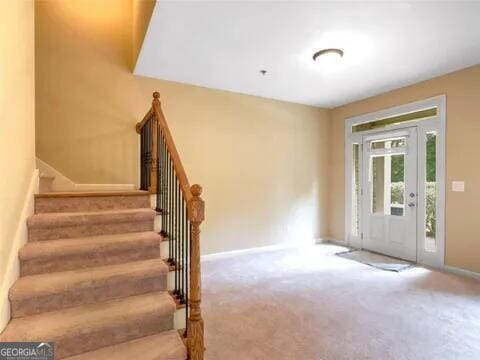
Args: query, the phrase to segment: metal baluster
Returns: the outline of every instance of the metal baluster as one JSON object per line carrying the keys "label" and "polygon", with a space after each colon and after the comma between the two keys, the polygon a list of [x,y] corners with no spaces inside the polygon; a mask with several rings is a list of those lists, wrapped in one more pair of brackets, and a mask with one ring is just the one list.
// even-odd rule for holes
{"label": "metal baluster", "polygon": [[183,276],[182,259],[183,255],[182,250],[182,246],[183,240],[180,235],[181,231],[181,218],[180,214],[181,206],[181,196],[180,185],[178,181],[177,186],[177,194],[178,192],[177,201],[177,207],[176,211],[177,223],[177,237],[179,241],[178,245],[179,259],[179,264],[178,268],[179,276],[179,292],[177,296],[177,297],[180,301],[183,295]]}
{"label": "metal baluster", "polygon": [[[161,204],[162,208],[161,233],[164,238],[167,236],[166,227],[167,210],[166,207],[166,189],[167,173],[166,168],[167,170],[166,163],[166,151],[165,142],[162,133],[162,149],[163,153],[162,160],[162,171],[163,175],[162,188],[162,200]],[[169,259],[170,257],[170,245],[169,247]]]}
{"label": "metal baluster", "polygon": [[164,188],[165,174],[166,176],[164,169],[164,158],[165,152],[164,145],[163,132],[164,131],[160,130],[160,135],[159,135],[161,140],[159,146],[160,149],[161,147],[161,156],[159,156],[160,166],[160,170],[162,174],[162,179],[160,185],[159,183],[160,195],[160,206],[162,215],[161,218],[161,229],[160,233],[164,238],[164,221],[166,213],[164,205]]}
{"label": "metal baluster", "polygon": [[172,255],[170,264],[173,265],[175,260],[175,253],[174,251],[175,247],[173,229],[173,189],[174,191],[173,183],[172,178],[173,180],[173,166],[171,156],[169,159],[170,174],[169,172],[169,233],[168,231],[170,241],[172,246]]}
{"label": "metal baluster", "polygon": [[182,295],[180,303],[185,305],[185,285],[186,281],[185,277],[186,273],[185,248],[185,201],[183,197],[183,193],[182,192],[181,207],[181,234],[180,234],[182,245]]}
{"label": "metal baluster", "polygon": [[171,238],[169,230],[169,219],[170,215],[169,208],[169,180],[170,176],[169,157],[168,153],[167,151],[165,158],[165,168],[166,172],[165,185],[165,204],[164,208],[167,213],[167,215],[165,218],[165,234],[168,239],[169,249],[168,263],[170,264],[172,259],[171,244]]}
{"label": "metal baluster", "polygon": [[[189,296],[190,286],[190,277],[191,255],[191,224],[187,216],[187,234],[186,241],[188,249],[187,252],[187,257],[188,267],[187,274],[186,295],[186,324],[188,324],[189,314],[190,310],[190,300]],[[185,333],[185,336],[189,335],[188,334],[188,325],[187,325]],[[188,210],[187,208],[186,213],[188,216]]]}
{"label": "metal baluster", "polygon": [[148,176],[147,168],[148,156],[147,135],[147,127],[142,128],[143,146],[143,160],[142,164],[143,176],[143,188],[144,190],[148,190],[147,178]]}
{"label": "metal baluster", "polygon": [[171,264],[173,258],[172,255],[172,242],[169,223],[170,223],[171,212],[170,211],[170,160],[168,152],[167,151],[166,158],[166,165],[165,165],[167,173],[166,182],[166,187],[165,198],[166,204],[165,208],[168,214],[168,215],[165,220],[165,224],[166,234],[168,238],[169,246],[169,254],[168,263]]}
{"label": "metal baluster", "polygon": [[174,263],[175,269],[175,289],[174,294],[178,296],[179,290],[179,271],[178,273],[179,257],[178,248],[179,240],[177,234],[177,218],[176,214],[177,208],[178,186],[177,185],[176,174],[175,172],[174,182],[173,180],[174,188],[174,196],[173,203],[172,216],[174,220],[173,223],[174,223],[173,232],[175,239],[175,265]]}
{"label": "metal baluster", "polygon": [[148,120],[144,127],[145,131],[145,164],[144,162],[145,170],[145,185],[147,191],[148,189],[148,160],[149,162],[148,155],[148,144],[149,138],[148,134],[149,134]]}
{"label": "metal baluster", "polygon": [[185,249],[184,259],[185,265],[184,263],[185,272],[184,270],[185,283],[184,288],[185,290],[183,300],[183,304],[185,304],[185,331],[184,336],[186,336],[188,316],[188,271],[189,267],[188,260],[188,236],[187,227],[188,223],[187,212],[186,202],[184,198],[183,207],[183,213],[182,215],[184,220],[183,224],[182,233],[182,237]]}
{"label": "metal baluster", "polygon": [[146,188],[147,190],[150,186],[150,177],[151,157],[151,119],[149,119],[145,127],[146,131],[146,164],[145,162],[146,168]]}
{"label": "metal baluster", "polygon": [[148,170],[149,172],[147,178],[148,176],[149,184],[149,189],[152,183],[151,173],[151,169],[153,165],[152,161],[153,159],[153,155],[152,151],[153,151],[152,145],[153,137],[153,130],[154,122],[152,117],[149,122],[149,166]]}
{"label": "metal baluster", "polygon": [[161,171],[162,148],[161,144],[162,142],[162,134],[161,129],[160,129],[157,124],[158,129],[157,130],[158,139],[157,137],[157,162],[158,160],[157,169],[157,179],[156,200],[156,212],[161,214],[162,210],[161,205],[161,189],[162,177],[163,175]]}
{"label": "metal baluster", "polygon": [[141,147],[140,159],[141,171],[141,187],[140,185],[141,190],[145,190],[145,178],[144,172],[145,152],[145,145],[144,147],[145,141],[145,137],[144,132],[145,134],[144,128],[142,128],[140,133]]}

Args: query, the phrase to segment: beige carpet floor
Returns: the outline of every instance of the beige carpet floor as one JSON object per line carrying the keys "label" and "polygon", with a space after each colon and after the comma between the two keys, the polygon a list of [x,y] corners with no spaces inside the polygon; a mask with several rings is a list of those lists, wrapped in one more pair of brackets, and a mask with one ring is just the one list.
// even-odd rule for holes
{"label": "beige carpet floor", "polygon": [[206,327],[206,359],[211,360],[297,359],[302,360],[378,360],[480,360],[480,281],[420,268],[412,268],[399,273],[382,270],[333,255],[343,248],[331,245],[316,245],[308,248],[280,250],[203,261],[203,309]]}

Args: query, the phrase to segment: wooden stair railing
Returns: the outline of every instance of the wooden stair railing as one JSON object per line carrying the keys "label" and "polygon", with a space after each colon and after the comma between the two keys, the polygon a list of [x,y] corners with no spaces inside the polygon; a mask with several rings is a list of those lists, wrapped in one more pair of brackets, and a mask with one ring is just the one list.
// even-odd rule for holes
{"label": "wooden stair railing", "polygon": [[188,352],[190,360],[204,360],[204,326],[201,311],[201,279],[200,256],[200,226],[204,219],[204,202],[201,197],[202,187],[197,184],[190,186],[187,176],[166,121],[162,110],[158,92],[154,92],[152,106],[143,119],[136,126],[136,130],[141,139],[141,188],[155,194],[157,199],[156,210],[161,216],[161,235],[168,240],[169,248],[168,263],[175,268],[175,288],[173,292],[179,302],[186,305],[186,321],[187,327],[185,333]]}

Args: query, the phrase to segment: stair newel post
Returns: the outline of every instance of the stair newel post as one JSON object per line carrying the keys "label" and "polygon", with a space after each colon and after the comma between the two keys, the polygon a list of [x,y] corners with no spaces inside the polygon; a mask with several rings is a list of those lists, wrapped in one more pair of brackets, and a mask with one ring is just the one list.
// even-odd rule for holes
{"label": "stair newel post", "polygon": [[[159,127],[159,123],[154,111],[153,110],[152,123],[152,134],[151,138],[152,143],[151,146],[152,151],[151,158],[152,159],[150,171],[150,186],[148,190],[152,194],[157,192],[158,180],[158,175],[157,173],[159,168],[158,153],[158,145]],[[153,92],[152,110],[156,106],[160,107],[160,102],[159,98],[160,96],[159,92]]]}
{"label": "stair newel post", "polygon": [[201,277],[200,254],[200,226],[204,219],[204,202],[201,197],[202,189],[200,185],[196,184],[191,186],[190,191],[192,196],[188,203],[188,213],[191,226],[191,246],[190,269],[190,297],[189,301],[190,307],[190,315],[188,320],[187,329],[188,338],[187,341],[189,357],[190,360],[204,360],[204,326],[201,311]]}

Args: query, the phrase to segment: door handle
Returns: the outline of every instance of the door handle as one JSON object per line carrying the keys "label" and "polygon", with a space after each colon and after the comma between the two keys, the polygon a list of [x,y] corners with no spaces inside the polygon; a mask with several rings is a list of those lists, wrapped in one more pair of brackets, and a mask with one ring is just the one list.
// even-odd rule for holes
{"label": "door handle", "polygon": [[408,202],[408,206],[411,208],[415,207],[415,203],[414,202],[410,202],[409,204]]}

